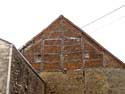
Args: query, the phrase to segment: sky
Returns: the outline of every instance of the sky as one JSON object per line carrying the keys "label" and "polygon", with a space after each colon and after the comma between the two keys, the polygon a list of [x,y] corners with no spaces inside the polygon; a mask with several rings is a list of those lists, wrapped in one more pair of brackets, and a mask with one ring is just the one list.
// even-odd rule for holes
{"label": "sky", "polygon": [[123,7],[117,11],[87,26],[84,26],[89,23],[118,8],[124,5],[125,5],[125,0],[0,0],[0,38],[2,38],[12,43],[18,48],[19,48],[23,45],[34,36],[40,32],[45,28],[60,15],[62,14],[63,15],[94,38],[94,39],[119,58],[124,62],[125,62],[125,42],[124,44],[125,36],[124,38],[125,32],[125,7]]}

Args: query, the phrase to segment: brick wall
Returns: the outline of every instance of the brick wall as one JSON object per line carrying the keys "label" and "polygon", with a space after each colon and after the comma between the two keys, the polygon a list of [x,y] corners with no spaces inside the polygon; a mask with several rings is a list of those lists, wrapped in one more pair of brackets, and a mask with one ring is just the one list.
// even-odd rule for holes
{"label": "brick wall", "polygon": [[79,29],[69,21],[63,17],[60,17],[56,20],[48,27],[26,44],[21,50],[21,51],[23,54],[37,71],[59,71],[62,69],[72,70],[86,68],[104,67],[117,68],[123,68],[123,63],[106,50],[96,42],[83,31],[82,31]]}

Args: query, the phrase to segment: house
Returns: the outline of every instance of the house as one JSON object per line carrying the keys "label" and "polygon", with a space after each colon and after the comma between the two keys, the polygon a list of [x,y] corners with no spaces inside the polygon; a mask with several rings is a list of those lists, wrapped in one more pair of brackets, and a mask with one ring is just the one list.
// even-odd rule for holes
{"label": "house", "polygon": [[32,67],[20,52],[16,49],[14,45],[2,39],[0,39],[0,94],[45,94],[45,83],[34,70]]}
{"label": "house", "polygon": [[124,63],[112,54],[87,34],[67,19],[62,15],[53,22],[45,29],[24,45],[21,50],[22,54],[16,49],[14,45],[0,38],[0,94],[57,94],[125,94],[125,75]]}

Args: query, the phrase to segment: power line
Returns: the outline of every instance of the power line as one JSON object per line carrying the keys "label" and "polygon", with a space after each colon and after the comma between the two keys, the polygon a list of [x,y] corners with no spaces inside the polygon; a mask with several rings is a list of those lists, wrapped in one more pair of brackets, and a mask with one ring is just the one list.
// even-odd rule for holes
{"label": "power line", "polygon": [[125,7],[125,5],[120,6],[119,8],[117,8],[110,12],[98,18],[93,21],[92,21],[89,23],[81,27],[82,28],[86,27],[98,21],[99,20],[103,19],[104,18],[109,15],[110,15],[119,10]]}
{"label": "power line", "polygon": [[96,30],[92,30],[94,31],[89,33],[94,33],[98,30],[104,28],[109,25],[111,25],[118,21],[123,19],[124,17],[125,19],[125,16],[123,16],[107,24],[95,29]]}

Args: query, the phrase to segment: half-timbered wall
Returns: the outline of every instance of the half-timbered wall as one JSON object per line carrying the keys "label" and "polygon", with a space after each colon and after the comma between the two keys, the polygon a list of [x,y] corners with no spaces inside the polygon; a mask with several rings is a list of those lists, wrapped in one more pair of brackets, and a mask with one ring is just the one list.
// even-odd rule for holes
{"label": "half-timbered wall", "polygon": [[103,67],[113,67],[122,68],[123,66],[121,62],[122,61],[117,60],[114,56],[107,51],[105,51],[103,47],[102,47],[91,38],[83,31],[82,31],[75,26],[69,21],[63,17],[60,17],[55,21],[47,28],[42,32],[36,36],[29,42],[21,50],[24,55],[34,67],[36,70],[41,71],[58,71],[62,70],[63,71],[67,70],[82,69],[86,68]]}

